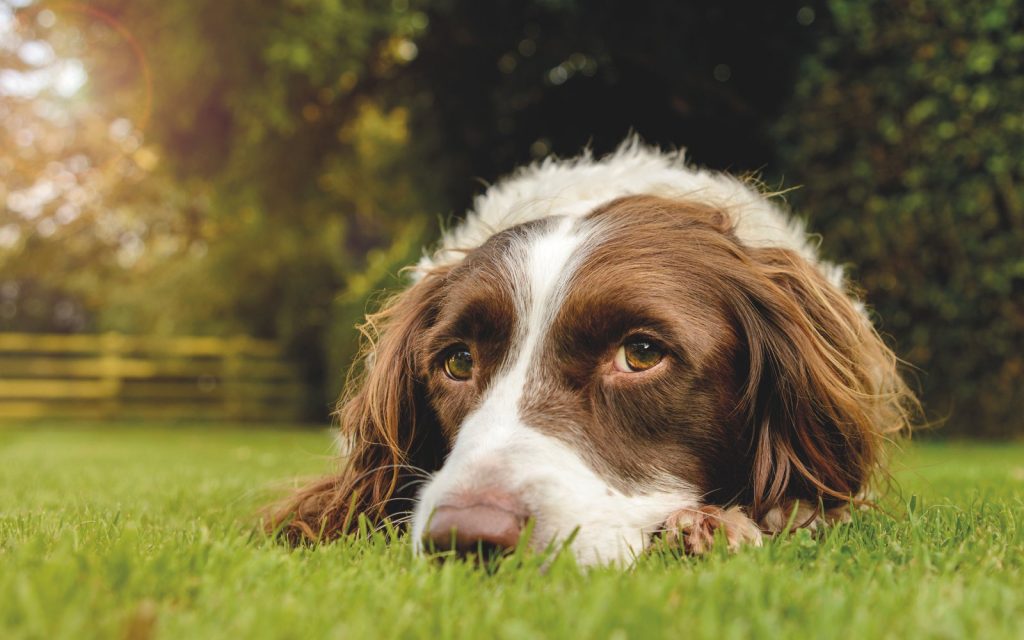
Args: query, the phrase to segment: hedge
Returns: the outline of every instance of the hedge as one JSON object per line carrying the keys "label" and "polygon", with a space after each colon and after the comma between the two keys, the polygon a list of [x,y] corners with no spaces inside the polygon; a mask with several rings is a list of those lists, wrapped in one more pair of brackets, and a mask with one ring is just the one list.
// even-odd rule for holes
{"label": "hedge", "polygon": [[832,0],[818,27],[822,30],[816,50],[803,61],[794,95],[775,131],[787,183],[803,185],[789,195],[792,203],[822,235],[826,254],[851,265],[851,275],[863,286],[882,326],[917,377],[928,414],[942,425],[935,433],[954,435],[1024,436],[1024,7],[1015,0],[964,2],[960,0]]}

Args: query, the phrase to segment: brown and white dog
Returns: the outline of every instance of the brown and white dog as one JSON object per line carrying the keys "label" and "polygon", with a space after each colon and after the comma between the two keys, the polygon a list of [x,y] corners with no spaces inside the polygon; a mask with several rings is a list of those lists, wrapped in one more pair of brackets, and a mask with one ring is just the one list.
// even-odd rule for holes
{"label": "brown and white dog", "polygon": [[335,537],[353,526],[359,512],[372,520],[410,523],[415,545],[514,547],[528,519],[534,519],[530,544],[538,549],[574,536],[570,548],[582,564],[628,561],[664,533],[697,554],[708,548],[720,528],[731,545],[762,542],[760,536],[838,516],[857,500],[880,467],[883,441],[907,427],[907,409],[914,401],[896,372],[896,359],[874,331],[859,300],[845,286],[841,269],[819,259],[802,226],[750,183],[686,165],[681,153],[668,154],[630,140],[609,157],[544,161],[505,178],[476,199],[472,212],[417,266],[412,284],[367,320],[368,344],[360,371],[339,412],[345,450],[342,470],[300,491],[279,513],[275,525],[294,541]]}

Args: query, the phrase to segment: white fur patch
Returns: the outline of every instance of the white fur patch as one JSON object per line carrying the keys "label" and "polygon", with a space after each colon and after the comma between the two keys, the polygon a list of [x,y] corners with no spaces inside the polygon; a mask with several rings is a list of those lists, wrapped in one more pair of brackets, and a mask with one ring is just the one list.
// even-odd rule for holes
{"label": "white fur patch", "polygon": [[651,195],[700,203],[719,208],[731,217],[740,241],[749,246],[790,248],[819,268],[832,283],[841,287],[844,274],[839,266],[820,260],[815,244],[809,241],[803,221],[790,215],[759,191],[756,186],[725,174],[688,165],[683,151],[671,153],[642,144],[636,137],[628,139],[611,155],[596,160],[589,151],[568,161],[550,158],[521,169],[493,185],[475,199],[473,207],[463,222],[447,233],[434,253],[423,257],[418,266],[425,268],[457,263],[466,251],[480,246],[493,234],[520,224],[555,215],[581,217],[616,198],[631,195]]}
{"label": "white fur patch", "polygon": [[520,408],[527,382],[542,360],[541,346],[564,295],[564,289],[589,240],[578,232],[575,217],[564,217],[549,228],[530,236],[525,252],[511,251],[509,267],[515,275],[517,327],[509,358],[491,384],[479,407],[464,420],[445,464],[424,487],[415,507],[412,533],[418,546],[435,509],[458,495],[495,491],[511,495],[521,501],[536,521],[532,542],[538,548],[563,539],[579,529],[571,548],[581,564],[626,561],[643,550],[669,514],[680,509],[699,506],[694,489],[675,478],[626,496],[600,478],[570,446],[523,423]]}

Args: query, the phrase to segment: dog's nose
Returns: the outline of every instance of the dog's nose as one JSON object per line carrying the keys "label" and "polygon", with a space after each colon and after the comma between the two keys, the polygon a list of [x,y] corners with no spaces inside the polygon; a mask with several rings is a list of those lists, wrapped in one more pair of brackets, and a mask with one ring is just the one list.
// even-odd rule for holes
{"label": "dog's nose", "polygon": [[517,544],[523,529],[524,518],[518,510],[512,510],[501,505],[490,503],[480,503],[467,506],[440,506],[434,511],[429,528],[424,537],[424,543],[438,550],[454,550],[461,554],[473,554],[479,551],[486,555],[490,555],[514,548]]}

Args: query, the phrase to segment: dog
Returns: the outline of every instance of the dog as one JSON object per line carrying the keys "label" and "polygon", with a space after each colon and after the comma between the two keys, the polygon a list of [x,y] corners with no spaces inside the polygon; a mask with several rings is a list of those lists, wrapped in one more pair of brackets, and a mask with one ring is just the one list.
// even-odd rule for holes
{"label": "dog", "polygon": [[367,346],[338,413],[344,449],[340,471],[299,490],[277,513],[270,524],[294,542],[329,539],[350,532],[362,514],[374,525],[388,520],[409,530],[416,549],[505,550],[524,543],[538,550],[563,544],[582,565],[629,562],[661,538],[699,555],[722,539],[731,548],[760,544],[765,535],[842,519],[860,502],[884,466],[885,443],[908,429],[914,399],[898,373],[897,359],[875,331],[861,300],[845,281],[842,268],[821,259],[803,224],[754,182],[691,166],[682,152],[664,152],[631,138],[607,157],[550,158],[521,169],[478,195],[470,212],[414,267],[411,285],[366,319]]}

